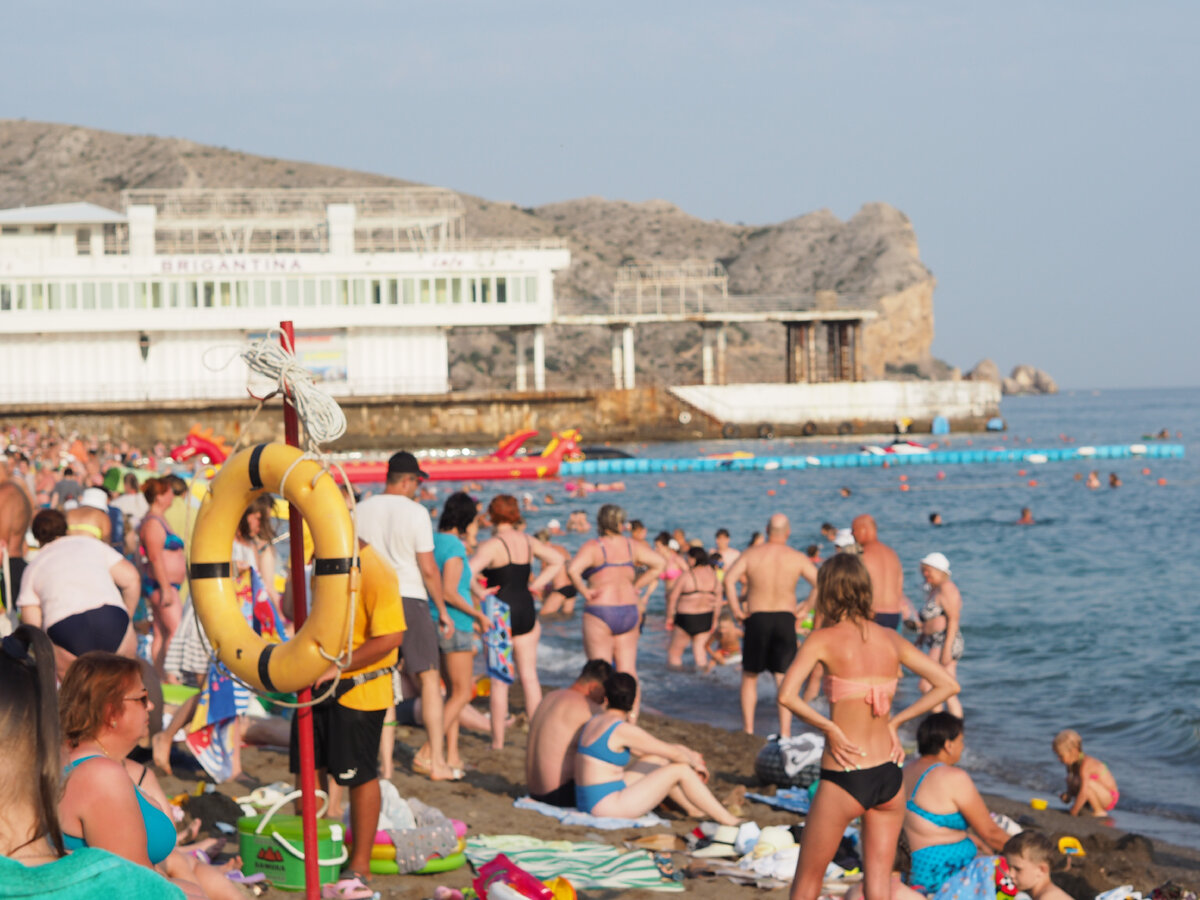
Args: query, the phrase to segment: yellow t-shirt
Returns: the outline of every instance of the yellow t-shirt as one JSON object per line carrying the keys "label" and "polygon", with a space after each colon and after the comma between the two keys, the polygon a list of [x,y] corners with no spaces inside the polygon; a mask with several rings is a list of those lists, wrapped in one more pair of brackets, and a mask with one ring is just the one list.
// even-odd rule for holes
{"label": "yellow t-shirt", "polygon": [[[361,588],[355,614],[352,646],[355,650],[369,639],[407,630],[397,578],[393,569],[383,561],[369,545],[360,550]],[[338,700],[348,708],[367,711],[388,709],[393,702],[392,679],[387,676],[380,676],[351,689]],[[395,666],[399,657],[398,648],[371,665],[342,673],[342,679]]]}

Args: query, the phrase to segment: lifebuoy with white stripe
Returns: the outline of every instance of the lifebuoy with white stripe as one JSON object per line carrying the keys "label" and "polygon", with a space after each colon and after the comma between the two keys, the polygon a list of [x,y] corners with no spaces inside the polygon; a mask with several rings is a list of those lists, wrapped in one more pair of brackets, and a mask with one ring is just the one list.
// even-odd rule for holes
{"label": "lifebuoy with white stripe", "polygon": [[[344,652],[347,641],[351,606],[359,589],[359,571],[355,564],[354,530],[346,503],[333,477],[299,448],[270,442],[252,447],[227,460],[212,482],[198,513],[189,553],[188,575],[194,608],[219,659],[239,678],[260,690],[287,693],[311,686],[330,665],[330,659]],[[292,639],[282,644],[265,642],[248,624],[238,605],[232,548],[237,526],[248,504],[265,492],[281,494],[301,512],[313,536],[315,556],[308,618]]]}

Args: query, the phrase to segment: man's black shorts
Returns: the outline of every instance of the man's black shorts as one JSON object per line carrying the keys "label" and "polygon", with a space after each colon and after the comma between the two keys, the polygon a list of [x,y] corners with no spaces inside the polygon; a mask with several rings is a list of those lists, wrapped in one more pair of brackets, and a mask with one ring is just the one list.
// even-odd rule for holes
{"label": "man's black shorts", "polygon": [[[338,784],[351,787],[366,783],[378,778],[378,760],[379,746],[386,710],[367,711],[351,709],[342,705],[331,697],[312,709],[315,769],[328,769],[329,776]],[[289,770],[293,773],[299,772],[298,729],[297,719],[293,716],[291,728]]]}
{"label": "man's black shorts", "polygon": [[774,673],[784,673],[797,653],[796,620],[794,613],[784,612],[759,612],[751,614],[745,621],[742,667],[744,672],[755,674],[768,670]]}

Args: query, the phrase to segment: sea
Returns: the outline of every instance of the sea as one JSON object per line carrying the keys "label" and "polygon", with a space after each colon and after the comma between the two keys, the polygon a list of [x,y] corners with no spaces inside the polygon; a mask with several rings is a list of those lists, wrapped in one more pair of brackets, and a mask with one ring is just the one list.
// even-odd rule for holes
{"label": "sea", "polygon": [[[526,514],[531,532],[575,509],[586,509],[592,522],[601,504],[616,501],[653,533],[678,528],[712,546],[715,529],[725,527],[739,548],[777,511],[790,516],[794,548],[819,543],[823,558],[833,552],[818,530],[824,521],[845,528],[861,512],[875,516],[881,539],[896,550],[904,564],[906,594],[918,608],[924,600],[918,560],[933,550],[946,554],[964,599],[963,626],[966,650],[958,669],[967,726],[964,762],[981,790],[1024,801],[1041,796],[1055,808],[1066,777],[1050,746],[1056,731],[1070,727],[1082,734],[1085,751],[1109,765],[1122,794],[1112,820],[1117,827],[1186,846],[1200,845],[1200,389],[1066,391],[1055,396],[1005,397],[1001,411],[1007,432],[948,435],[950,447],[1039,447],[1140,443],[1164,429],[1187,450],[1183,460],[1104,460],[1030,464],[992,464],[776,471],[624,475],[625,491],[568,499],[561,482],[513,483],[506,490],[533,493],[540,510]],[[710,674],[666,670],[663,590],[654,594],[638,652],[646,709],[731,729],[740,728],[737,667],[719,667]],[[632,454],[655,457],[696,456],[742,450],[765,455],[856,452],[865,438],[850,443],[816,439],[619,445]],[[580,614],[546,625],[538,663],[544,682],[563,685],[575,677],[582,660]],[[757,731],[764,735],[777,728],[773,681],[760,678]],[[907,704],[917,696],[916,677],[905,677],[896,704]],[[1019,510],[1030,506],[1036,525],[1016,526]],[[1083,479],[1097,468],[1103,487],[1089,491]],[[572,534],[559,540],[574,551],[584,538]],[[940,512],[944,525],[931,526],[928,515]],[[1122,480],[1119,489],[1107,486],[1111,472]],[[543,505],[547,492],[558,502]]]}

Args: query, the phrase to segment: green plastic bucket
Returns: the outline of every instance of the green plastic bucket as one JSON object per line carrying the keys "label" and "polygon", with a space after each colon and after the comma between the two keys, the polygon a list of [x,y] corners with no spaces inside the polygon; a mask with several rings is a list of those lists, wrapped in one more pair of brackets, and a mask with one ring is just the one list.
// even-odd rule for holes
{"label": "green plastic bucket", "polygon": [[[237,825],[243,870],[246,874],[263,873],[276,888],[286,891],[299,891],[306,888],[302,820],[298,815],[275,815],[280,808],[300,796],[301,792],[293,791],[261,815],[239,818]],[[343,826],[335,820],[317,818],[319,884],[332,884],[338,880],[341,866],[349,856],[344,846]]]}

